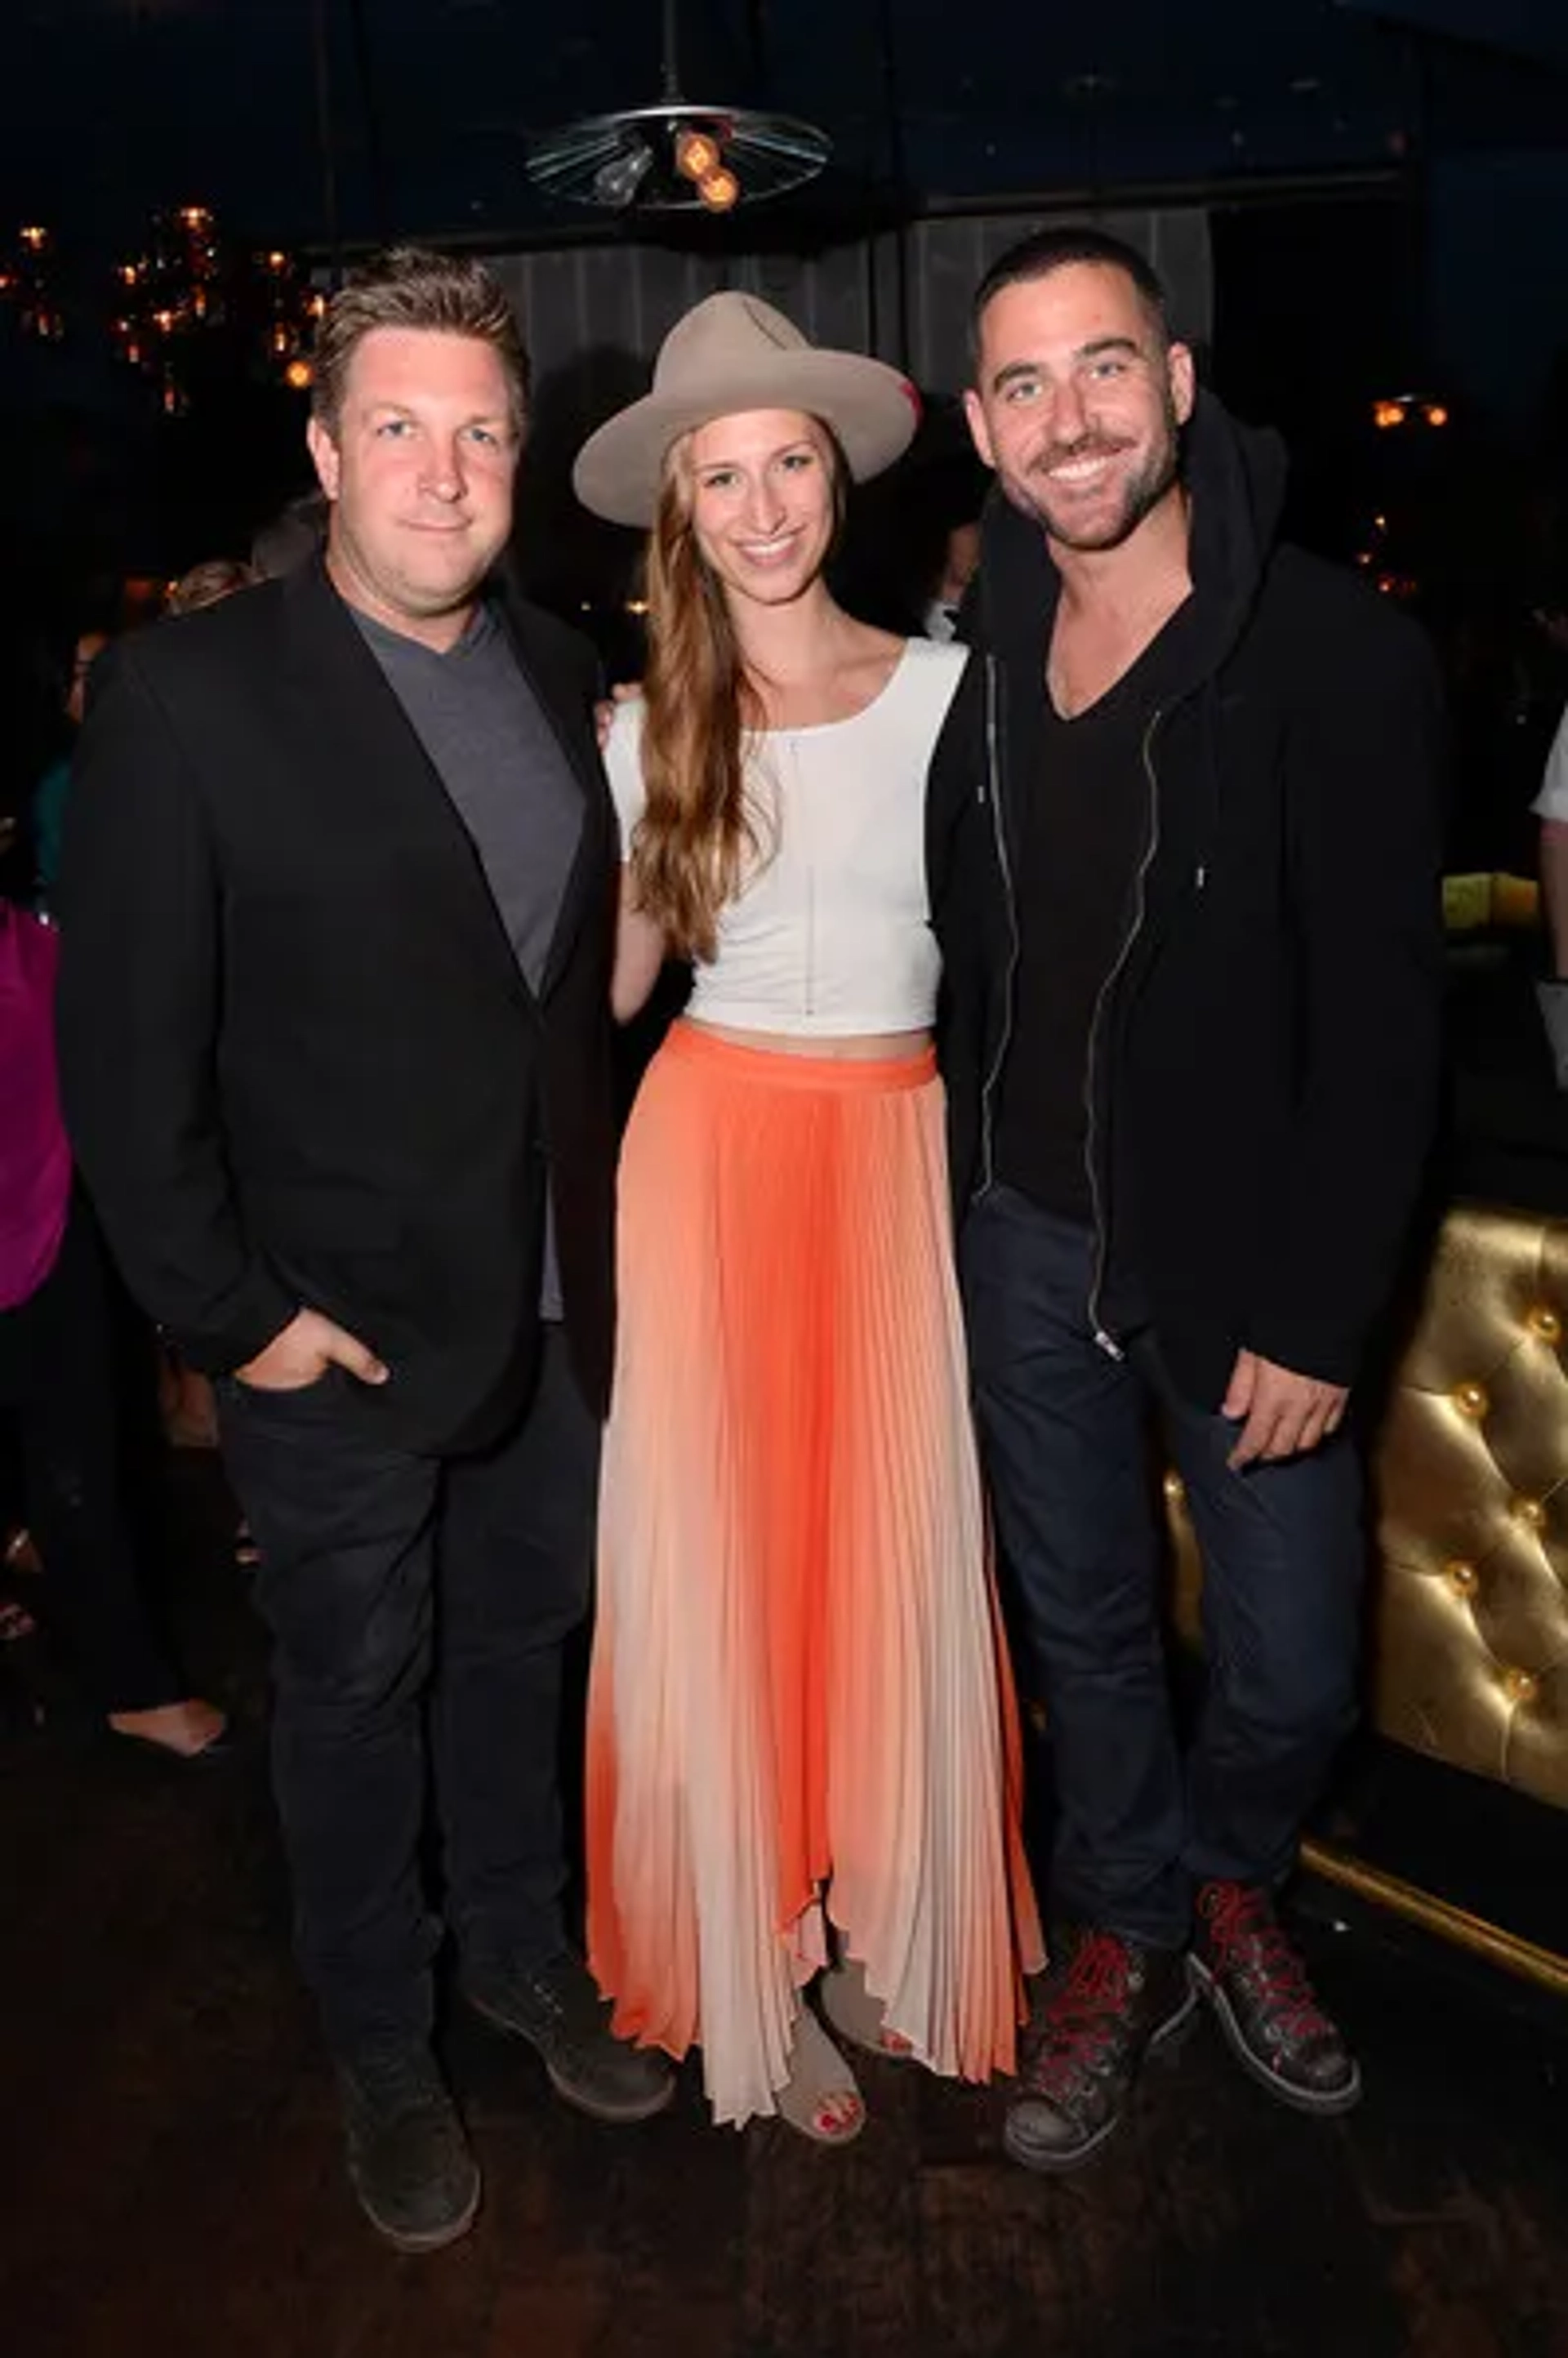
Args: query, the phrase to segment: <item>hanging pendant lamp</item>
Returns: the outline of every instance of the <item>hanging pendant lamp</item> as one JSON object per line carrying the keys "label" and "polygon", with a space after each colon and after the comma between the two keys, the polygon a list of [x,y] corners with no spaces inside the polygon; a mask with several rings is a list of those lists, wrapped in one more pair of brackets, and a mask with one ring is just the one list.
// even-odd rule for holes
{"label": "hanging pendant lamp", "polygon": [[788,116],[741,107],[693,103],[680,95],[676,52],[676,0],[664,0],[661,63],[662,98],[654,103],[579,119],[531,141],[527,157],[528,175],[545,193],[624,212],[729,211],[738,204],[778,196],[808,181],[821,172],[831,152],[828,137],[813,125]]}

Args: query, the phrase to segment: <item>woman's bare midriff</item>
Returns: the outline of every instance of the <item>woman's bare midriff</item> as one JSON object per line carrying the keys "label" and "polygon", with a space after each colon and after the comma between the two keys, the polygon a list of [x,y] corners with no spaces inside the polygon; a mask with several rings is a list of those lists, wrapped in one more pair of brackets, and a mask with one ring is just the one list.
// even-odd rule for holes
{"label": "woman's bare midriff", "polygon": [[757,1031],[717,1024],[687,1017],[695,1028],[718,1040],[748,1048],[826,1059],[872,1061],[915,1055],[931,1044],[932,1035],[928,1029],[872,1035],[822,1036]]}

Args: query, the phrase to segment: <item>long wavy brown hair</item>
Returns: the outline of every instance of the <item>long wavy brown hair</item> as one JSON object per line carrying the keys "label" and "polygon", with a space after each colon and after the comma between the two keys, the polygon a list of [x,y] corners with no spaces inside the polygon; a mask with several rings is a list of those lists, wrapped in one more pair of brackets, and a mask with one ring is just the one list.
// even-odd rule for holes
{"label": "long wavy brown hair", "polygon": [[[642,752],[645,803],[631,854],[638,905],[661,925],[673,955],[703,960],[713,957],[719,914],[740,890],[746,866],[768,854],[744,786],[745,738],[765,723],[762,698],[746,667],[723,586],[701,552],[693,523],[694,486],[688,433],[670,451],[646,556],[648,639]],[[841,524],[848,467],[832,431],[814,418],[829,471],[834,500],[834,539]]]}

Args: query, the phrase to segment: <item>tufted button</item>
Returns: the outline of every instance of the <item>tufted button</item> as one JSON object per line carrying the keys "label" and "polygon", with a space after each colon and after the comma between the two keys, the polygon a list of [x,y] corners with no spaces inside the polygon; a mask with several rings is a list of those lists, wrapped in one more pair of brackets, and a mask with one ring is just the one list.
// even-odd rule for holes
{"label": "tufted button", "polygon": [[1173,1470],[1168,1470],[1163,1476],[1162,1487],[1166,1501],[1173,1507],[1178,1507],[1184,1503],[1185,1496],[1185,1487],[1181,1475]]}
{"label": "tufted button", "polygon": [[1465,1560],[1453,1560],[1444,1567],[1446,1578],[1457,1592],[1467,1598],[1473,1596],[1478,1587],[1478,1574],[1475,1564]]}
{"label": "tufted button", "polygon": [[1455,1387],[1452,1394],[1453,1403],[1461,1414],[1473,1421],[1478,1422],[1487,1415],[1490,1403],[1485,1386],[1476,1381],[1465,1381]]}
{"label": "tufted button", "polygon": [[1547,1305],[1536,1305],[1528,1312],[1525,1322],[1527,1329],[1534,1337],[1548,1345],[1556,1346],[1563,1340],[1563,1330],[1562,1317]]}
{"label": "tufted button", "polygon": [[1506,1693],[1511,1702],[1519,1705],[1528,1704],[1536,1700],[1539,1691],[1539,1681],[1535,1674],[1522,1669],[1515,1667],[1506,1669],[1502,1675],[1502,1683]]}
{"label": "tufted button", "polygon": [[1509,1512],[1511,1519],[1538,1533],[1544,1529],[1547,1519],[1546,1506],[1541,1499],[1528,1496],[1518,1496],[1510,1502]]}

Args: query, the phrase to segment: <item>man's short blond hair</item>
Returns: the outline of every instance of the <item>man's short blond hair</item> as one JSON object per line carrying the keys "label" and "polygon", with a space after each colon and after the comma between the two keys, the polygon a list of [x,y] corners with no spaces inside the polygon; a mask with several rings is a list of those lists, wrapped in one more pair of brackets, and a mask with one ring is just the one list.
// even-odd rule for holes
{"label": "man's short blond hair", "polygon": [[330,300],[315,342],[311,411],[322,427],[336,437],[351,356],[363,338],[377,328],[395,328],[467,336],[490,345],[501,362],[509,384],[514,424],[521,432],[528,390],[528,360],[509,299],[495,275],[480,261],[409,245],[388,249],[355,273]]}

